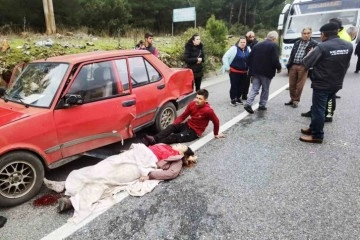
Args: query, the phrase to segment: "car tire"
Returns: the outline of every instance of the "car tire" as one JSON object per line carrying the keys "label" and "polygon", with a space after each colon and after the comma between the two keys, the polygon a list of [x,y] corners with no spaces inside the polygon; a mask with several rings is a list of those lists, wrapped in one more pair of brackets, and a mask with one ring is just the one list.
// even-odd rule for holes
{"label": "car tire", "polygon": [[168,126],[173,123],[177,115],[176,109],[173,103],[169,102],[162,106],[157,114],[155,122],[155,128],[157,132],[159,132],[163,130]]}
{"label": "car tire", "polygon": [[9,207],[13,206],[18,205],[27,201],[36,195],[39,191],[42,185],[44,177],[44,169],[43,165],[38,157],[31,153],[23,151],[19,151],[6,154],[0,158],[0,207]]}

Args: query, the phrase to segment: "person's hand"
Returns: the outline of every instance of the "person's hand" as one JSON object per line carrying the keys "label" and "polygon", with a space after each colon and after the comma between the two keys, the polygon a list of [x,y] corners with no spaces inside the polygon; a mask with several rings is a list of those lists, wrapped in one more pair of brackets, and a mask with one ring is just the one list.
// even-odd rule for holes
{"label": "person's hand", "polygon": [[140,182],[145,182],[143,181],[149,180],[149,176],[141,176],[139,179]]}
{"label": "person's hand", "polygon": [[221,138],[225,138],[225,135],[222,133],[218,133],[218,135],[215,135],[216,140],[217,139]]}
{"label": "person's hand", "polygon": [[197,64],[200,64],[202,62],[202,58],[197,58]]}

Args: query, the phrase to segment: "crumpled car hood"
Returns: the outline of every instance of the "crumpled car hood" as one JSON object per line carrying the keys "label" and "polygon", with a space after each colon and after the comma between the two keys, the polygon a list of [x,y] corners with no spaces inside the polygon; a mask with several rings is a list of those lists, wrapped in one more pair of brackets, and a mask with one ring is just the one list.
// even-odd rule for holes
{"label": "crumpled car hood", "polygon": [[0,126],[6,125],[6,124],[10,123],[28,116],[28,114],[23,113],[8,109],[2,108],[0,108]]}

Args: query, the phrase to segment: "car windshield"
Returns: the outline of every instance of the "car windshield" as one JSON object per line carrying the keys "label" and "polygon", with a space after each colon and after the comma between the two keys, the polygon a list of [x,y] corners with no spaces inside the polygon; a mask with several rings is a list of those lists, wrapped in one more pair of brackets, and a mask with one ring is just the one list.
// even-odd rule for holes
{"label": "car windshield", "polygon": [[28,65],[20,75],[9,88],[6,93],[7,100],[17,102],[28,105],[38,107],[49,107],[52,102],[60,84],[68,68],[68,64],[60,63],[54,63],[44,62],[42,63],[32,63]]}
{"label": "car windshield", "polygon": [[293,34],[296,34],[296,38],[301,36],[301,32],[304,27],[311,27],[313,32],[314,33],[319,32],[319,30],[324,24],[328,23],[330,18],[337,18],[341,19],[344,27],[346,29],[351,26],[355,26],[357,21],[357,11],[345,11],[341,12],[332,12],[317,14],[310,15],[306,15],[292,16],[290,20],[287,28],[285,34],[285,38],[291,38]]}

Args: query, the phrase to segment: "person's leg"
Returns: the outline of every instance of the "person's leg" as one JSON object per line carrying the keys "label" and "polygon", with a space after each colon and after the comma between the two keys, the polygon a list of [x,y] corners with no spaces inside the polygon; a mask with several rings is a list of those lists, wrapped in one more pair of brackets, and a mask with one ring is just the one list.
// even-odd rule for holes
{"label": "person's leg", "polygon": [[200,89],[201,85],[202,77],[198,77],[200,78],[195,78],[195,91],[198,91]]}
{"label": "person's leg", "polygon": [[250,76],[248,75],[246,75],[245,85],[244,86],[244,90],[242,94],[242,100],[247,100],[247,96],[249,92],[250,82]]}
{"label": "person's leg", "polygon": [[336,93],[331,93],[331,92],[313,89],[312,105],[311,110],[311,119],[310,130],[311,128],[313,138],[318,139],[323,139],[324,137],[324,133],[323,131],[325,119],[325,113],[328,97],[333,95]]}
{"label": "person's leg", "polygon": [[231,102],[232,105],[236,105],[236,100],[237,88],[238,80],[236,74],[232,72],[229,73],[230,81],[230,92],[229,90]]}
{"label": "person's leg", "polygon": [[154,141],[155,139],[156,143],[161,142],[162,139],[166,138],[170,135],[174,133],[178,133],[184,129],[184,125],[185,127],[186,123],[181,123],[179,124],[171,124],[163,130],[159,132],[159,133],[154,136]]}
{"label": "person's leg", "polygon": [[159,142],[160,143],[170,144],[177,143],[189,142],[194,140],[198,138],[198,137],[195,131],[190,128],[186,125],[185,125],[180,132],[171,134],[168,137],[160,139]]}
{"label": "person's leg", "polygon": [[248,98],[245,105],[247,106],[251,106],[253,103],[255,98],[259,93],[260,88],[261,86],[261,82],[258,76],[254,76],[253,78],[252,76],[252,87],[249,94],[248,93]]}
{"label": "person's leg", "polygon": [[356,67],[355,73],[359,73],[360,69],[360,57],[358,54],[358,57]]}
{"label": "person's leg", "polygon": [[299,65],[294,65],[290,67],[289,72],[289,89],[290,99],[289,103],[293,103],[294,99],[296,95],[296,85],[298,76],[297,67]]}
{"label": "person's leg", "polygon": [[247,74],[239,74],[239,89],[238,102],[241,103],[242,103],[241,98],[242,98],[242,94],[243,94],[247,85]]}
{"label": "person's leg", "polygon": [[328,97],[327,102],[325,114],[325,121],[330,122],[332,121],[332,117],[333,117],[336,106],[336,92],[333,96],[329,96],[329,99]]}
{"label": "person's leg", "polygon": [[298,77],[296,83],[295,89],[296,87],[296,89],[293,100],[297,102],[299,102],[301,97],[302,92],[307,78],[308,72],[303,65],[298,65]]}
{"label": "person's leg", "polygon": [[262,76],[260,77],[261,81],[262,88],[261,92],[259,104],[259,107],[265,108],[266,104],[268,100],[269,94],[269,89],[271,81],[272,80],[266,77]]}

